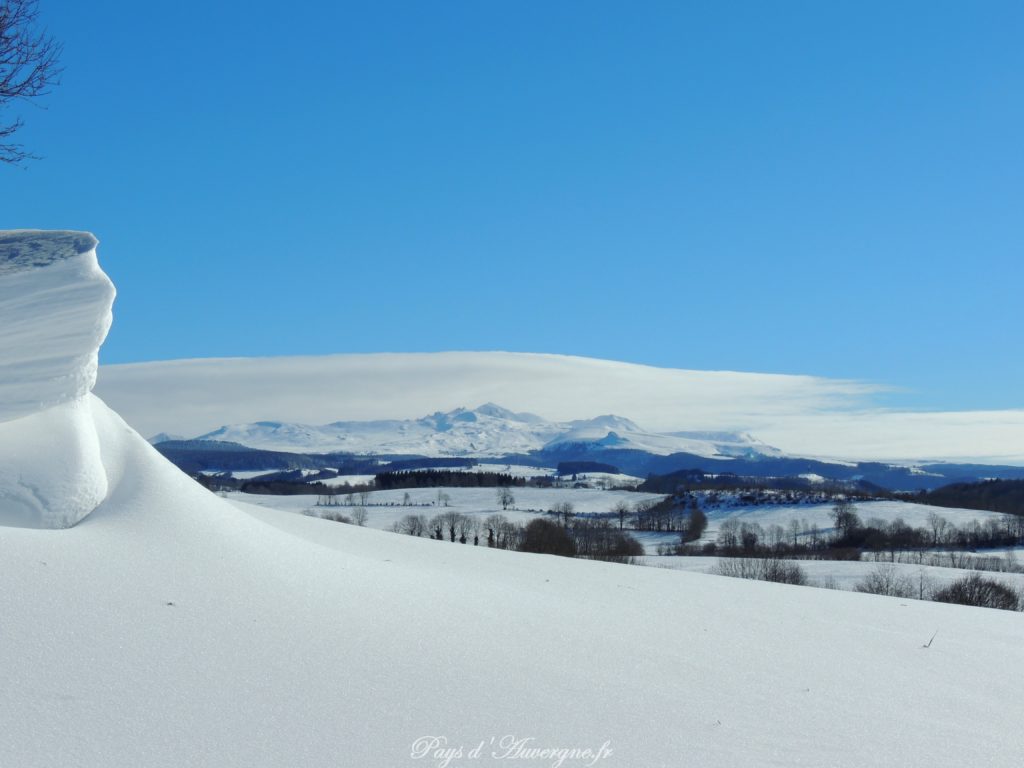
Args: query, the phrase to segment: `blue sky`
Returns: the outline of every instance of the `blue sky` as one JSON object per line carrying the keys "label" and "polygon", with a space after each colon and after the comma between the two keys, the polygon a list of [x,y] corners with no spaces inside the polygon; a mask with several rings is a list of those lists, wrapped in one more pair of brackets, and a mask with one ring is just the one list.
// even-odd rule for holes
{"label": "blue sky", "polygon": [[905,390],[891,402],[930,409],[1024,407],[1024,356],[1021,352],[1024,216],[1024,6],[1018,2],[541,3],[537,2],[221,2],[210,4],[40,0],[47,25],[65,44],[63,83],[40,110],[24,106],[22,141],[46,158],[23,169],[0,168],[0,227],[87,228],[101,238],[100,261],[119,287],[114,327],[101,355],[105,363],[188,357],[473,349],[554,352],[686,368],[797,373],[868,380]]}

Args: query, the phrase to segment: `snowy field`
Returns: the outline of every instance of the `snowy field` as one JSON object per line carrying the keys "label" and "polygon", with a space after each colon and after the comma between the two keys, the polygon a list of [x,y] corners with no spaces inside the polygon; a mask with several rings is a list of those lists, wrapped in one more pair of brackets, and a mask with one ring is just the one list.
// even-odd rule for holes
{"label": "snowy field", "polygon": [[[421,488],[368,492],[367,497],[367,527],[389,531],[393,523],[410,514],[421,514],[430,517],[440,512],[453,511],[482,518],[497,513],[504,514],[510,521],[526,523],[563,502],[572,503],[576,513],[609,513],[617,502],[624,500],[631,505],[640,502],[661,500],[664,495],[596,489],[558,488],[512,488],[515,504],[505,511],[501,508],[495,488]],[[338,511],[342,514],[350,514],[351,508],[345,506],[328,508],[317,507],[318,496],[283,496],[236,493],[227,493],[226,498],[267,508],[316,516],[322,513]],[[447,506],[437,504],[439,491],[448,496]],[[411,505],[403,506],[405,493],[409,494]],[[358,494],[354,500],[359,503]]]}

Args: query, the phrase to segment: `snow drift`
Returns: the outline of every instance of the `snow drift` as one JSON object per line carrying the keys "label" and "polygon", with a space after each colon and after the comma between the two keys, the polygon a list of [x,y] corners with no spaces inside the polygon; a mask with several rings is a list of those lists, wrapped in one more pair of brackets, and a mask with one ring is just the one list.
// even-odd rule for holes
{"label": "snow drift", "polygon": [[[559,762],[608,768],[760,765],[797,766],[1017,766],[1022,746],[1019,672],[1024,666],[1019,614],[508,552],[402,536],[224,502],[178,471],[96,397],[78,391],[90,354],[56,344],[76,385],[51,388],[46,403],[5,423],[0,439],[3,462],[19,459],[23,441],[31,440],[39,467],[23,466],[31,481],[5,470],[0,479],[5,508],[12,496],[38,493],[49,522],[65,500],[78,510],[104,486],[99,506],[70,531],[0,526],[0,671],[0,763],[13,766],[363,767],[506,765],[501,741],[522,738],[531,748],[612,750],[598,759]],[[30,308],[46,336],[61,308],[38,295]],[[77,305],[73,308],[95,332],[104,318]],[[73,476],[62,463],[88,459],[91,470]],[[555,765],[556,759],[512,759],[525,768]],[[420,753],[424,740],[437,740],[438,752]]]}
{"label": "snow drift", "polygon": [[100,459],[88,395],[96,380],[98,350],[110,327],[114,287],[96,263],[96,239],[88,233],[24,231],[0,232],[0,360],[5,374],[0,382],[0,524],[50,528],[74,525],[103,501],[108,483]]}

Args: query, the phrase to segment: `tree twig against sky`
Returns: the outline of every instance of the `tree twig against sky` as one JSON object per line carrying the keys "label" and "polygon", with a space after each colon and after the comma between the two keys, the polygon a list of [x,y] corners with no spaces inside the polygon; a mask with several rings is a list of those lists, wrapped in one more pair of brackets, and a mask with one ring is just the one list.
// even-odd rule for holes
{"label": "tree twig against sky", "polygon": [[6,114],[12,102],[20,100],[29,101],[47,94],[54,85],[58,84],[61,71],[59,64],[62,47],[46,30],[38,27],[38,0],[0,0],[0,162],[16,164],[33,157],[21,145],[10,140],[23,124],[22,118],[16,116],[12,118]]}

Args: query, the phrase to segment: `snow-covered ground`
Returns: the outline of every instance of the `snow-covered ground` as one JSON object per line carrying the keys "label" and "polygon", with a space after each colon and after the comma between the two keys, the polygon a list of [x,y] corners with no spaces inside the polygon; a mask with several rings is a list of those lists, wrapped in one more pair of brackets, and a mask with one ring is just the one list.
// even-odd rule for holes
{"label": "snow-covered ground", "polygon": [[[499,551],[389,534],[248,506],[228,505],[176,471],[98,402],[94,416],[113,490],[100,509],[71,531],[6,529],[1,537],[4,695],[0,700],[0,750],[7,764],[26,768],[57,765],[412,767],[433,763],[411,757],[416,740],[433,735],[465,749],[511,735],[549,747],[612,749],[597,765],[656,766],[701,765],[863,766],[868,743],[871,764],[1016,766],[1022,746],[1017,670],[1024,664],[1020,614]],[[490,756],[476,764],[504,764]]]}
{"label": "snow-covered ground", "polygon": [[[551,766],[557,758],[511,759],[501,740],[527,739],[529,747],[599,752],[600,756],[561,763],[629,768],[763,766],[1018,766],[1023,745],[1019,672],[1024,666],[1024,615],[496,550],[390,534],[220,499],[178,471],[97,397],[86,395],[67,400],[81,410],[73,414],[56,405],[6,423],[26,434],[19,422],[45,415],[48,433],[85,439],[105,484],[101,503],[73,528],[58,531],[0,525],[0,765],[21,768],[140,766],[390,768],[445,765],[445,753],[418,752],[425,738],[453,751],[449,765]],[[65,482],[66,468],[46,463],[34,480],[42,490]],[[2,476],[0,506],[18,488]],[[0,446],[11,456],[19,448],[0,432]]]}
{"label": "snow-covered ground", "polygon": [[[389,531],[394,523],[409,514],[421,514],[430,517],[441,512],[452,511],[483,518],[496,513],[504,514],[510,521],[526,523],[563,502],[570,502],[577,513],[610,513],[617,501],[625,501],[631,505],[640,502],[661,500],[662,495],[622,491],[609,491],[593,488],[527,488],[511,488],[515,501],[511,508],[502,510],[495,488],[439,488],[401,489],[368,492],[366,496],[367,526]],[[352,512],[349,507],[331,508],[317,507],[319,496],[286,496],[239,493],[226,493],[225,498],[266,508],[315,516],[339,510],[342,515]],[[353,498],[354,505],[362,504],[358,495]],[[410,505],[402,505],[408,492]],[[347,500],[344,495],[337,499],[344,504]],[[448,498],[439,500],[439,493]]]}
{"label": "snow-covered ground", "polygon": [[[576,474],[577,481],[589,485],[596,487],[606,487],[610,488],[619,487],[636,487],[645,482],[643,478],[621,473],[589,472],[585,472]],[[571,475],[563,479],[571,481]]]}

